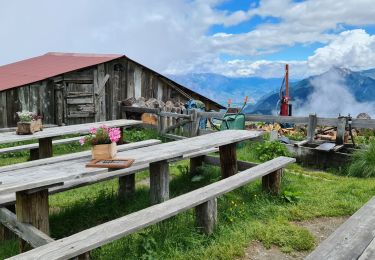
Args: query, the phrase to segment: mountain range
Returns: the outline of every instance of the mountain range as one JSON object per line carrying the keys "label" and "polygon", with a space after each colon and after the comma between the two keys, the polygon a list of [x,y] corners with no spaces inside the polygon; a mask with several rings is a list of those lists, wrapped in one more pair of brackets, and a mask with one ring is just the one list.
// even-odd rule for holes
{"label": "mountain range", "polygon": [[[348,69],[333,67],[328,71],[319,75],[313,76],[297,81],[290,82],[290,95],[292,99],[294,114],[302,114],[313,113],[331,115],[336,115],[340,113],[350,113],[354,114],[360,111],[372,114],[375,109],[375,75],[375,69],[360,71],[352,71]],[[269,114],[276,113],[280,86],[283,78],[236,77],[227,77],[222,75],[210,73],[204,73],[200,74],[170,75],[167,76],[181,84],[226,106],[229,97],[235,103],[243,103],[245,96],[249,96],[250,101],[249,105],[245,108],[245,113]]]}
{"label": "mountain range", "polygon": [[[298,114],[304,114],[313,113],[331,115],[343,114],[350,113],[354,114],[362,112],[373,114],[372,110],[375,106],[373,104],[375,101],[375,69],[360,71],[353,71],[346,69],[333,67],[328,71],[319,75],[313,76],[290,84],[290,95],[292,98],[293,110]],[[253,107],[249,106],[245,109],[245,113],[268,114],[275,113],[277,103],[279,99],[279,91],[272,92],[262,97]]]}
{"label": "mountain range", "polygon": [[198,73],[194,74],[174,75],[168,75],[168,77],[182,85],[187,87],[217,102],[226,106],[228,99],[232,99],[234,103],[242,103],[247,95],[251,103],[253,104],[263,96],[280,87],[282,79],[278,78],[266,78],[268,79],[257,77],[227,77],[223,75],[211,73]]}

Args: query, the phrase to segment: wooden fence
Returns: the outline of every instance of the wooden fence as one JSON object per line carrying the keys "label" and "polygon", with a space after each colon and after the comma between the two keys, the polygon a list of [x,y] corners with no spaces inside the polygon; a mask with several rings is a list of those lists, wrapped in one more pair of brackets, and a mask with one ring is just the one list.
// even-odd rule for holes
{"label": "wooden fence", "polygon": [[[216,118],[220,119],[224,117],[225,113],[221,112],[206,112],[195,110],[183,110],[178,113],[174,112],[167,112],[160,109],[149,108],[131,107],[122,106],[121,111],[123,113],[128,112],[157,114],[158,118],[158,131],[163,135],[170,138],[175,139],[200,135],[212,131],[199,129],[199,120],[205,118],[209,119]],[[257,115],[246,115],[245,120],[249,122],[256,122],[279,123],[283,124],[287,123],[299,125],[307,125],[307,132],[306,141],[310,142],[314,140],[315,130],[318,126],[337,127],[336,144],[344,144],[344,136],[346,128],[350,126],[353,128],[362,128],[375,129],[375,119],[356,119],[344,116],[340,116],[337,118],[329,118],[319,117],[313,114],[305,117],[289,116]]]}

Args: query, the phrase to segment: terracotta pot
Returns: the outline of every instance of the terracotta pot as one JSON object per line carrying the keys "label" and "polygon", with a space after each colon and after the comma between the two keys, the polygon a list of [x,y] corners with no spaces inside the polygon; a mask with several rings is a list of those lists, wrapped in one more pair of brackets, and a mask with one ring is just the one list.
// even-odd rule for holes
{"label": "terracotta pot", "polygon": [[112,142],[114,143],[109,144],[105,144],[97,145],[92,146],[92,159],[111,159],[115,158],[117,152],[117,148],[116,143]]}

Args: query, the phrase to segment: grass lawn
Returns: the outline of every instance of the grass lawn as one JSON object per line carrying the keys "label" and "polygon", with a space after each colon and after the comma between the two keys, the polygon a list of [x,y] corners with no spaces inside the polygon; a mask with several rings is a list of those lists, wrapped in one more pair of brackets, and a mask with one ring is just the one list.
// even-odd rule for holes
{"label": "grass lawn", "polygon": [[[190,210],[175,217],[92,251],[92,259],[234,259],[243,255],[245,249],[252,240],[260,240],[266,247],[277,245],[285,252],[312,250],[315,246],[314,237],[305,229],[290,222],[326,216],[347,216],[352,214],[375,194],[375,179],[362,179],[345,177],[323,172],[306,170],[297,165],[291,165],[285,172],[282,182],[282,196],[272,196],[262,192],[259,180],[218,198],[219,223],[213,235],[207,236],[200,233],[194,226],[194,211]],[[148,176],[147,172],[137,174],[137,190],[135,196],[125,201],[117,200],[117,181],[112,180],[50,196],[50,214],[51,236],[58,239],[149,206],[148,188],[145,180]],[[171,165],[172,180],[170,185],[172,198],[179,195],[216,181],[220,178],[219,167],[205,166],[199,170],[202,177],[199,181],[192,181],[187,172],[188,160]],[[17,239],[0,243],[0,260],[18,253]],[[238,150],[238,156],[240,160],[256,161],[251,144]]]}

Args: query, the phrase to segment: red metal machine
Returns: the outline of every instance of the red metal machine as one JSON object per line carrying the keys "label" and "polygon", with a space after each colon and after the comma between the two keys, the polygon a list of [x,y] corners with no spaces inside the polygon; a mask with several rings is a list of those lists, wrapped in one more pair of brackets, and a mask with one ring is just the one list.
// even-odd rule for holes
{"label": "red metal machine", "polygon": [[280,92],[279,97],[280,95],[280,115],[283,116],[291,116],[292,114],[292,104],[290,104],[289,87],[289,67],[287,63],[285,66],[285,74],[282,85],[281,84]]}

